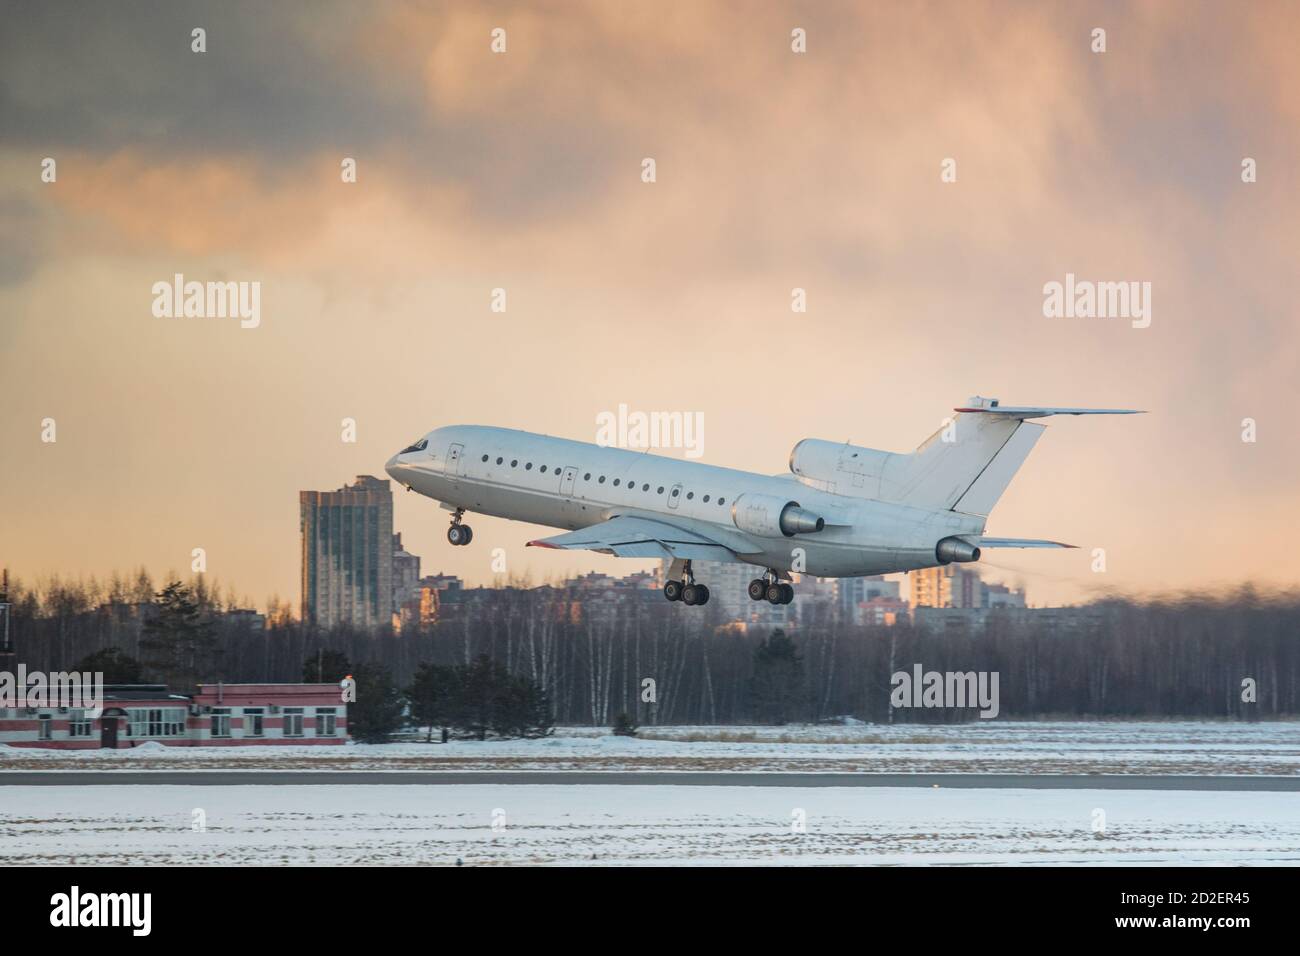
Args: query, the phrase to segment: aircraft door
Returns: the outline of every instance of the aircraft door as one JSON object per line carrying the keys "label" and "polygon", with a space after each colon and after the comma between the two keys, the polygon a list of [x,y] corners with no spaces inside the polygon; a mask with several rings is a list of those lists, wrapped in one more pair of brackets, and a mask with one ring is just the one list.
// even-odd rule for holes
{"label": "aircraft door", "polygon": [[578,469],[573,466],[568,466],[563,469],[562,478],[560,484],[560,493],[563,497],[570,498],[573,496],[576,475]]}
{"label": "aircraft door", "polygon": [[449,475],[460,475],[461,460],[463,452],[463,444],[454,443],[449,446],[444,467],[444,472]]}
{"label": "aircraft door", "polygon": [[668,506],[672,509],[677,509],[681,499],[681,494],[683,486],[680,484],[675,484],[670,490],[668,498]]}

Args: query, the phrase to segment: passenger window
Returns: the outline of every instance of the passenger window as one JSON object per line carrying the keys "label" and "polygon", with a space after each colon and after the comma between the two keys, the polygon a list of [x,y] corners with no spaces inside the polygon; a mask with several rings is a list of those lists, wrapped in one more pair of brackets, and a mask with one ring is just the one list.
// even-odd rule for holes
{"label": "passenger window", "polygon": [[612,484],[616,487],[620,486],[620,479],[615,478]]}
{"label": "passenger window", "polygon": [[585,473],[584,476],[583,480],[588,482],[591,478],[591,473]]}
{"label": "passenger window", "polygon": [[483,455],[481,460],[486,463],[489,459],[489,456],[485,454],[486,455]]}
{"label": "passenger window", "polygon": [[720,497],[717,502],[717,504],[721,506],[721,505],[725,504],[725,498]]}
{"label": "passenger window", "polygon": [[518,464],[518,460],[516,459],[511,461],[511,467],[513,468],[517,466]]}
{"label": "passenger window", "polygon": [[547,466],[541,466],[540,468],[540,472],[542,473],[546,473],[548,469],[547,470]]}
{"label": "passenger window", "polygon": [[708,503],[710,499],[710,495],[704,495],[702,499],[703,503]]}
{"label": "passenger window", "polygon": [[604,483],[606,479],[606,477],[602,475],[598,478],[598,483]]}
{"label": "passenger window", "polygon": [[531,462],[528,462],[525,467],[525,470],[531,470],[533,466]]}
{"label": "passenger window", "polygon": [[643,492],[648,491],[650,487],[648,483],[645,483],[642,488]]}
{"label": "passenger window", "polygon": [[657,494],[661,494],[665,491],[664,486],[659,486],[657,490]]}
{"label": "passenger window", "polygon": [[497,457],[496,462],[497,465],[501,465],[503,461],[503,457]]}
{"label": "passenger window", "polygon": [[674,488],[671,493],[671,497],[676,497],[680,494],[680,489]]}
{"label": "passenger window", "polygon": [[694,495],[694,493],[692,492],[688,492],[686,496],[688,500],[693,499]]}

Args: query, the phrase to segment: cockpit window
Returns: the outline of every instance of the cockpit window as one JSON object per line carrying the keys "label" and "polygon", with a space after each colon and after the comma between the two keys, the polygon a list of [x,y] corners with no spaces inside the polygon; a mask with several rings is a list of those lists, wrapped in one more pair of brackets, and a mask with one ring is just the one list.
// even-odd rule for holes
{"label": "cockpit window", "polygon": [[421,438],[421,439],[404,449],[400,454],[423,451],[427,446],[427,438]]}

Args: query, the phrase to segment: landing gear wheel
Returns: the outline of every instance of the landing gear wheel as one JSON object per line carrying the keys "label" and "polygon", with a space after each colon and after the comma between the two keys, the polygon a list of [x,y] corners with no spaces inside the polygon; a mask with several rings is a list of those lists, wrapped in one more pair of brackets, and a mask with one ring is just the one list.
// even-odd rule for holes
{"label": "landing gear wheel", "polygon": [[783,603],[784,592],[782,584],[774,583],[767,586],[765,594],[768,602],[774,605]]}
{"label": "landing gear wheel", "polygon": [[680,581],[669,580],[664,586],[663,591],[665,598],[671,602],[682,600],[683,596],[683,585]]}
{"label": "landing gear wheel", "polygon": [[696,605],[704,605],[708,603],[710,595],[709,590],[706,585],[697,585],[697,590]]}
{"label": "landing gear wheel", "polygon": [[783,592],[782,597],[781,604],[790,604],[794,598],[794,590],[791,584],[783,583],[780,586]]}
{"label": "landing gear wheel", "polygon": [[447,538],[450,544],[454,546],[461,546],[468,545],[472,537],[472,531],[469,526],[458,524],[454,524],[447,530]]}
{"label": "landing gear wheel", "polygon": [[687,584],[683,590],[682,595],[682,599],[683,603],[689,606],[694,606],[703,602],[699,600],[701,587],[693,584]]}
{"label": "landing gear wheel", "polygon": [[749,598],[754,601],[759,601],[764,600],[767,586],[765,581],[761,579],[754,579],[749,584],[747,590]]}

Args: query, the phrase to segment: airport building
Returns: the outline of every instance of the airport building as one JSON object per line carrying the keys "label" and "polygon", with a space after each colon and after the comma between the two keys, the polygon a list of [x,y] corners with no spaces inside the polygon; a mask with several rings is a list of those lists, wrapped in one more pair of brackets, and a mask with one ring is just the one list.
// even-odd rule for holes
{"label": "airport building", "polygon": [[101,715],[95,716],[81,707],[0,707],[0,743],[15,747],[67,749],[128,749],[149,741],[169,746],[340,745],[348,739],[346,707],[338,684],[228,684],[200,685],[194,696],[171,694],[165,685],[109,685],[104,688]]}
{"label": "airport building", "polygon": [[392,624],[394,608],[393,577],[394,554],[393,505],[390,482],[363,474],[352,484],[331,492],[300,491],[301,579],[302,620],[325,629],[342,624],[365,629]]}

